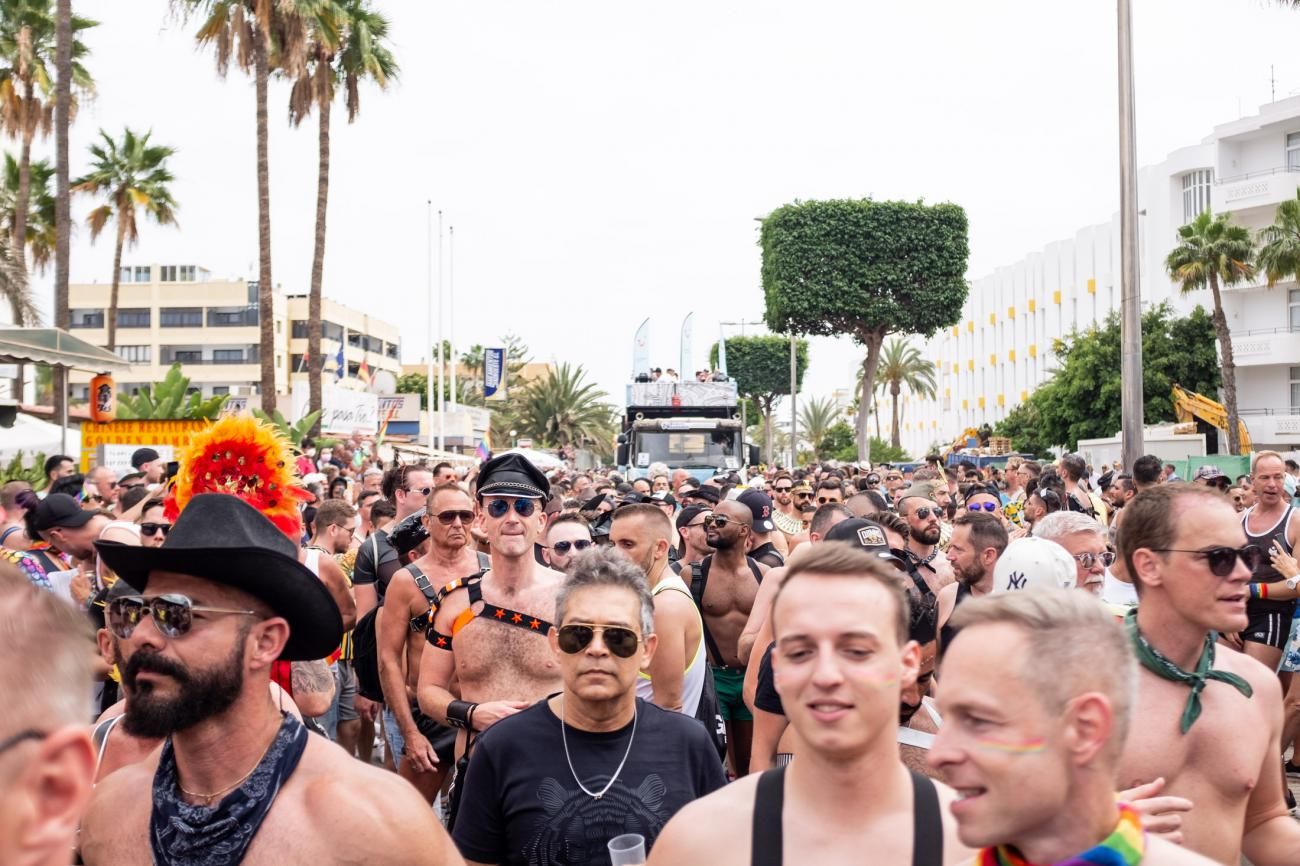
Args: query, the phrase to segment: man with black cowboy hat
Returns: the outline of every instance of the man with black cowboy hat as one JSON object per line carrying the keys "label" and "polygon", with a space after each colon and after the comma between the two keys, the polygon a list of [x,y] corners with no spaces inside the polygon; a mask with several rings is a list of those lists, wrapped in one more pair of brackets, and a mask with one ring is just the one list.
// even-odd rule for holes
{"label": "man with black cowboy hat", "polygon": [[[490,568],[448,584],[437,592],[435,615],[426,635],[429,645],[422,654],[417,690],[419,709],[433,718],[473,734],[561,689],[561,675],[545,638],[554,619],[555,597],[565,575],[536,562],[532,549],[546,527],[543,505],[549,494],[549,481],[532,463],[518,453],[506,453],[485,463],[478,478],[476,519],[491,543]],[[457,681],[459,697],[448,689]],[[465,741],[461,740],[457,749],[463,753]]]}
{"label": "man with black cowboy hat", "polygon": [[107,609],[108,625],[120,642],[123,681],[132,689],[132,703],[122,723],[130,733],[165,737],[162,748],[145,761],[121,769],[100,783],[81,829],[82,854],[87,864],[208,864],[358,861],[383,850],[385,863],[456,864],[462,862],[425,802],[400,778],[360,763],[322,737],[310,737],[301,723],[275,706],[267,686],[273,661],[319,659],[340,643],[344,625],[336,604],[318,578],[299,562],[294,544],[262,514],[236,496],[213,493],[191,498],[162,548],[146,548],[98,542],[101,558],[140,594],[116,597]]}

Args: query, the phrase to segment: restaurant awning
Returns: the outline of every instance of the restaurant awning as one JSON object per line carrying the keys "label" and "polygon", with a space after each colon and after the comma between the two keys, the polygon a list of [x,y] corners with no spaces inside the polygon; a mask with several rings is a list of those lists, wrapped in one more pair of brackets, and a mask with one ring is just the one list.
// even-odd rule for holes
{"label": "restaurant awning", "polygon": [[131,365],[116,354],[56,328],[12,328],[0,328],[0,363],[34,363],[93,372],[128,371]]}

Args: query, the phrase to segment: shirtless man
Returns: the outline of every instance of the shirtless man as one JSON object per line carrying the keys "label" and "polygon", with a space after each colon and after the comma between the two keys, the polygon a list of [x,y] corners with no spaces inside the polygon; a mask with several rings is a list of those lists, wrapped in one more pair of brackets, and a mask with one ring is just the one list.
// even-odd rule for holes
{"label": "shirtless man", "polygon": [[[457,753],[465,754],[466,731],[481,731],[562,688],[561,674],[545,638],[553,623],[555,596],[565,576],[536,562],[533,547],[546,527],[542,506],[549,494],[549,481],[527,459],[509,452],[486,462],[478,478],[477,520],[491,543],[491,566],[480,581],[470,581],[443,594],[426,637],[431,646],[421,656],[417,693],[420,710],[438,721],[464,730],[458,738]],[[458,682],[459,696],[450,690]]]}
{"label": "shirtless man", "polygon": [[[739,655],[739,638],[749,617],[767,567],[746,555],[752,524],[751,509],[737,501],[727,500],[719,503],[705,523],[707,544],[716,551],[701,562],[699,569],[703,585],[700,601],[709,655],[722,716],[727,725],[729,764],[735,774],[743,774],[748,769],[753,717],[743,700],[743,682],[747,660]],[[684,569],[684,575],[695,575]]]}
{"label": "shirtless man", "polygon": [[428,553],[394,574],[386,592],[383,614],[378,620],[376,636],[380,677],[386,705],[394,717],[404,743],[398,766],[399,773],[410,782],[432,803],[449,768],[453,741],[437,723],[420,711],[415,701],[429,615],[437,590],[457,579],[480,571],[479,556],[469,545],[469,529],[474,520],[473,499],[453,482],[436,487],[429,495],[422,523],[428,534]]}
{"label": "shirtless man", "polygon": [[[1166,794],[1187,798],[1193,804],[1183,828],[1183,845],[1220,863],[1236,864],[1244,854],[1255,866],[1293,866],[1300,861],[1300,826],[1289,816],[1283,801],[1283,778],[1278,759],[1283,703],[1276,674],[1250,657],[1215,646],[1211,632],[1232,633],[1245,629],[1247,590],[1254,550],[1238,553],[1247,542],[1238,516],[1229,502],[1215,489],[1168,483],[1141,492],[1128,503],[1117,543],[1141,602],[1127,620],[1141,669],[1131,732],[1119,766],[1118,785],[1125,788],[1164,779]],[[1195,673],[1205,665],[1209,676]]]}
{"label": "shirtless man", "polygon": [[1300,512],[1291,506],[1284,484],[1286,470],[1283,458],[1274,451],[1260,451],[1254,457],[1252,475],[1258,502],[1240,518],[1248,543],[1256,545],[1264,554],[1254,572],[1247,605],[1248,623],[1239,636],[1243,651],[1272,670],[1277,670],[1290,633],[1290,624],[1296,608],[1297,581],[1288,582],[1271,563],[1276,544],[1287,554],[1294,552],[1300,523]]}
{"label": "shirtless man", "polygon": [[701,617],[683,580],[668,567],[668,555],[672,526],[667,517],[654,505],[634,504],[615,510],[609,539],[614,549],[642,569],[654,601],[654,633],[657,637],[657,647],[648,667],[638,676],[637,695],[661,707],[695,717],[704,685],[707,661],[705,657]]}
{"label": "shirtless man", "polygon": [[948,808],[956,797],[950,789],[910,772],[901,764],[895,735],[902,689],[914,684],[919,664],[919,647],[908,639],[907,601],[897,573],[847,544],[825,543],[811,546],[792,563],[774,601],[771,617],[777,644],[773,657],[778,692],[801,744],[798,756],[786,767],[753,774],[687,806],[668,823],[651,852],[649,865],[778,866],[783,863],[831,864],[869,862],[876,866],[957,864],[968,861],[972,852],[961,844]]}
{"label": "shirtless man", "polygon": [[977,863],[1125,863],[1134,866],[1211,866],[1208,859],[1141,830],[1143,817],[1130,804],[1118,804],[1112,787],[1116,766],[1128,731],[1137,672],[1124,633],[1104,607],[1082,593],[1041,590],[972,600],[956,611],[953,621],[962,629],[945,655],[939,706],[948,723],[937,733],[929,761],[960,794],[952,809],[963,844],[982,848]]}
{"label": "shirtless man", "polygon": [[162,749],[109,775],[97,787],[80,835],[86,864],[170,864],[174,860],[278,865],[290,851],[295,862],[357,862],[383,851],[385,863],[458,864],[462,861],[426,803],[397,776],[358,762],[323,737],[313,737],[291,716],[282,714],[269,695],[269,676],[273,661],[322,658],[339,644],[344,629],[337,606],[318,578],[298,562],[294,545],[269,521],[242,500],[226,494],[204,494],[190,500],[162,549],[98,543],[99,555],[140,595],[114,599],[106,616],[119,641],[133,704],[124,722],[137,735],[166,737]]}
{"label": "shirtless man", "polygon": [[908,521],[910,533],[906,548],[932,592],[936,594],[956,578],[951,564],[942,554],[939,545],[942,534],[943,512],[941,506],[933,499],[915,494],[918,488],[914,486],[898,505],[898,513]]}

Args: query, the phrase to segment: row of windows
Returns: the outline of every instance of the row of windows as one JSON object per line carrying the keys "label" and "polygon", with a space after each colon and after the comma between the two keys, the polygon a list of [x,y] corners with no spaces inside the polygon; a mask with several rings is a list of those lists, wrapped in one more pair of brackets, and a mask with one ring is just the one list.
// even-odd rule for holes
{"label": "row of windows", "polygon": [[[248,326],[259,324],[259,310],[255,307],[231,307],[207,308],[206,315],[203,307],[165,307],[159,309],[159,326],[164,327],[203,327],[205,322],[210,327]],[[117,313],[117,328],[149,328],[152,323],[152,310],[148,308],[118,308]],[[105,328],[106,311],[101,308],[71,309],[71,328]]]}
{"label": "row of windows", "polygon": [[[387,343],[380,338],[349,330],[347,340],[349,346],[377,354],[382,354],[395,359],[399,357],[400,346],[395,343]],[[343,339],[344,329],[341,325],[325,320],[322,324],[322,340],[340,341]],[[308,320],[292,320],[291,325],[291,337],[299,339],[309,338]]]}
{"label": "row of windows", "polygon": [[[159,267],[159,281],[164,282],[196,282],[199,271],[196,265],[164,265]],[[152,268],[148,266],[122,266],[119,272],[119,283],[146,283],[152,281]]]}

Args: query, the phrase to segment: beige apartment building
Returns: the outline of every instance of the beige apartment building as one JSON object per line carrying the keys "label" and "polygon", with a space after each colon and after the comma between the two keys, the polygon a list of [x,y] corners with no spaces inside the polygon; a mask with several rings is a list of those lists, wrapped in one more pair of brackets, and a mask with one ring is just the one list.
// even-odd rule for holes
{"label": "beige apartment building", "polygon": [[[260,376],[258,282],[239,279],[213,279],[209,271],[195,265],[149,265],[122,266],[117,315],[116,352],[133,365],[131,373],[118,376],[119,392],[131,393],[143,384],[162,380],[171,364],[179,362],[192,383],[205,396],[216,394],[256,395]],[[340,346],[343,351],[343,378],[358,379],[363,363],[370,374],[384,369],[394,376],[400,375],[400,339],[398,326],[325,298],[322,304],[322,362],[326,379],[335,377]],[[277,393],[288,394],[293,381],[307,378],[308,295],[286,295],[277,291],[273,293],[272,315],[275,327],[275,372]],[[71,329],[79,336],[102,346],[107,342],[106,317],[111,285],[103,283],[70,284]],[[87,400],[89,374],[72,373],[73,399]]]}

